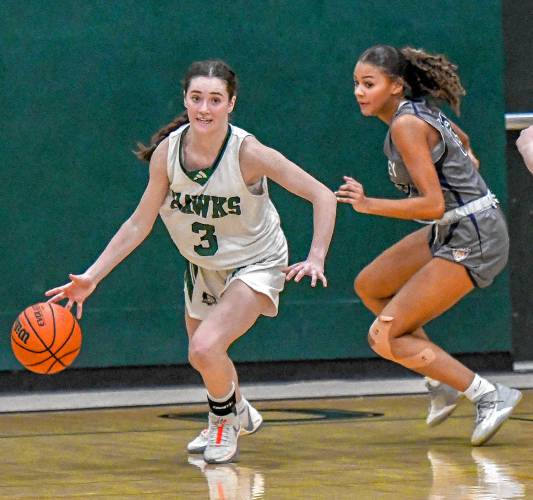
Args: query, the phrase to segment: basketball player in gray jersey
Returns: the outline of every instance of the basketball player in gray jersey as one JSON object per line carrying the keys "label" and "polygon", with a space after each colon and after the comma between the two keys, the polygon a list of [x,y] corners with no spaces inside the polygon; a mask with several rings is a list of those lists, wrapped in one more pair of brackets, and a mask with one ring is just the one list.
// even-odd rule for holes
{"label": "basketball player in gray jersey", "polygon": [[[439,133],[440,139],[431,152],[431,156],[443,194],[445,215],[440,220],[431,223],[431,248],[433,256],[456,262],[462,262],[474,285],[481,288],[491,284],[495,275],[501,271],[507,262],[509,243],[506,224],[496,198],[488,189],[477,168],[477,161],[470,150],[466,150],[448,118],[438,108],[429,105],[424,99],[402,101],[392,118],[392,123],[402,116],[410,115],[424,121]],[[388,159],[389,178],[396,186],[411,197],[421,196],[410,176],[409,171],[392,139],[390,128],[384,142],[384,152]]]}
{"label": "basketball player in gray jersey", "polygon": [[[95,262],[82,275],[69,275],[70,282],[45,292],[52,302],[67,299],[68,309],[76,302],[77,314],[81,318],[83,303],[101,281],[148,236],[158,215],[160,215],[180,253],[188,260],[185,276],[185,322],[189,340],[189,361],[202,377],[206,387],[209,408],[208,427],[187,445],[189,453],[202,453],[207,464],[232,462],[238,455],[238,435],[254,433],[261,426],[262,417],[240,393],[236,370],[227,352],[230,345],[247,332],[261,315],[276,316],[278,309],[278,297],[287,279],[298,281],[309,275],[313,287],[319,282],[327,286],[324,263],[333,231],[337,203],[334,194],[322,184],[278,152],[261,144],[253,135],[228,123],[237,99],[237,80],[235,74],[224,61],[210,60],[192,63],[185,77],[183,88],[184,112],[154,135],[150,147],[140,146],[137,157],[150,162],[150,175],[147,187],[134,213],[121,227]],[[313,238],[307,259],[287,267],[288,251],[278,214],[268,195],[267,177],[313,204]]]}
{"label": "basketball player in gray jersey", "polygon": [[380,255],[359,273],[355,281],[355,290],[363,302],[377,316],[368,333],[369,344],[377,354],[425,376],[430,396],[430,409],[426,423],[431,426],[442,422],[453,412],[462,394],[476,405],[477,415],[471,439],[472,445],[482,445],[494,435],[522,398],[520,391],[492,383],[469,369],[432,342],[423,330],[424,325],[451,307],[476,287],[488,287],[507,262],[509,244],[506,224],[496,198],[488,189],[478,171],[478,162],[471,150],[468,136],[433,104],[435,100],[446,101],[457,114],[464,91],[454,65],[443,56],[408,47],[401,50],[384,44],[368,48],[358,60],[354,72],[355,95],[363,115],[377,117],[389,126],[384,145],[390,180],[408,196],[399,200],[371,198],[365,195],[363,185],[347,175],[337,193],[338,201],[350,204],[357,212],[401,219],[410,219],[425,223],[424,227],[407,236]]}

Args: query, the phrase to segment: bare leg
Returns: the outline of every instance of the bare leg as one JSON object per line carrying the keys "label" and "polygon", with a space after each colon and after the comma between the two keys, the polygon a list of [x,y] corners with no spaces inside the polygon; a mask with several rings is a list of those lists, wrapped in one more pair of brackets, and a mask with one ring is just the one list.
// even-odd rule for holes
{"label": "bare leg", "polygon": [[197,324],[189,323],[191,329],[189,347],[189,359],[192,366],[200,372],[209,394],[215,398],[222,398],[230,392],[232,383],[237,377],[234,365],[227,354],[228,347],[253,326],[260,314],[271,306],[270,299],[265,295],[254,291],[240,280],[236,280],[228,288],[219,302],[207,318]]}
{"label": "bare leg", "polygon": [[[356,292],[368,309],[377,315],[394,316],[388,313],[388,306],[393,303],[397,295],[404,293],[404,288],[411,284],[411,279],[428,266],[432,267],[435,260],[438,268],[440,259],[433,259],[428,243],[430,234],[430,227],[424,227],[407,236],[381,254],[360,272],[355,281],[354,286]],[[472,284],[464,268],[458,264],[448,263],[453,269],[453,274],[458,274],[457,278],[452,279],[452,289],[457,279],[462,283],[463,288],[457,291],[457,296],[450,296],[450,304],[440,304],[440,313],[437,303],[434,315],[427,318],[412,322],[408,328],[405,324],[402,332],[390,332],[391,335],[407,337],[407,341],[418,354],[430,343],[433,351],[443,357],[458,370],[456,376],[450,377],[447,369],[436,369],[433,362],[430,370],[435,376],[426,371],[419,371],[424,375],[434,378],[450,385],[455,388],[462,391],[467,387],[474,377],[473,373],[430,341],[422,327],[426,322],[440,314],[472,289]],[[403,306],[414,314],[424,316],[418,309],[417,299],[413,298],[411,302],[407,301]],[[399,347],[406,342],[398,338],[393,344]],[[399,328],[399,322],[395,318],[395,328]],[[405,356],[409,349],[405,351],[401,351]],[[401,357],[400,352],[393,351]],[[444,260],[441,265],[447,265]],[[438,362],[437,367],[442,365]]]}
{"label": "bare leg", "polygon": [[[360,272],[354,283],[355,291],[367,308],[377,316],[406,282],[425,265],[433,259],[428,244],[430,227],[423,227],[407,236],[386,250]],[[413,336],[430,340],[421,326],[411,333]]]}
{"label": "bare leg", "polygon": [[426,366],[411,368],[421,374],[443,382],[462,392],[468,388],[474,378],[474,373],[443,350],[425,338],[416,336],[411,333],[447,310],[473,289],[473,285],[465,268],[459,264],[435,258],[416,273],[396,294],[383,309],[380,316],[393,318],[389,326],[388,335],[391,351],[398,362],[409,368],[402,360],[407,360],[427,350],[433,353],[434,359]]}
{"label": "bare leg", "polygon": [[[196,319],[192,318],[185,312],[185,322],[188,335],[190,342],[196,330],[200,325],[203,321]],[[232,380],[235,386],[235,393],[237,402],[241,400],[241,393],[238,378],[237,372],[233,363],[230,358],[229,360],[233,368],[233,373]]]}

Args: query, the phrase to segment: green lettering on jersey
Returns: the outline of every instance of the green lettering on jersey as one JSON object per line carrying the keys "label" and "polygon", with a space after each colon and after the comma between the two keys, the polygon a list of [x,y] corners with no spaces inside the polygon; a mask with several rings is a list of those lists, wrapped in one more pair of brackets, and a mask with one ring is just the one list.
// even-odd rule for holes
{"label": "green lettering on jersey", "polygon": [[200,215],[204,218],[206,218],[208,214],[210,199],[211,197],[208,195],[200,195],[196,196],[191,196],[192,200],[192,209],[196,215]]}
{"label": "green lettering on jersey", "polygon": [[178,208],[181,212],[182,206],[179,200],[181,193],[177,193],[173,191],[171,191],[172,193],[173,199],[170,204],[170,208],[174,209]]}
{"label": "green lettering on jersey", "polygon": [[227,198],[225,197],[211,196],[212,204],[212,218],[219,218],[224,217],[229,214],[224,210],[224,206],[223,206],[227,200]]}
{"label": "green lettering on jersey", "polygon": [[210,216],[213,218],[221,218],[230,215],[241,215],[242,211],[240,206],[241,198],[238,196],[233,196],[229,198],[218,196],[200,194],[196,195],[185,194],[178,192],[171,191],[173,198],[170,203],[170,208],[180,210],[182,213],[200,216],[205,219]]}
{"label": "green lettering on jersey", "polygon": [[180,206],[180,211],[187,214],[193,214],[193,212],[191,208],[192,200],[191,195],[187,194],[185,194],[185,199],[184,204],[181,208]]}
{"label": "green lettering on jersey", "polygon": [[241,215],[240,201],[240,197],[238,196],[233,196],[228,199],[228,214],[237,215]]}

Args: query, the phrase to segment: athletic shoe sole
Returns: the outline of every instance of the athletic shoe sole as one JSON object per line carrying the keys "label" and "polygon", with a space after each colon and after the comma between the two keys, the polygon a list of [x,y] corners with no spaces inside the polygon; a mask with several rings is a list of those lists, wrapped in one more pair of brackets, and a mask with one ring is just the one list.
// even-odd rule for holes
{"label": "athletic shoe sole", "polygon": [[431,418],[429,416],[426,420],[426,424],[430,427],[434,427],[438,425],[447,419],[454,412],[458,405],[459,404],[452,404],[454,405],[449,405],[445,407],[436,415]]}

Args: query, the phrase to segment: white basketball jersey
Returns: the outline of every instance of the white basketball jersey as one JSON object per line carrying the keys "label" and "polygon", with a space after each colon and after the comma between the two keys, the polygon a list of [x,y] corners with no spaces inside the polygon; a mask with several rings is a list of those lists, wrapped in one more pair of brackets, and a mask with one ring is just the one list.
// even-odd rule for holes
{"label": "white basketball jersey", "polygon": [[170,184],[169,192],[160,210],[160,215],[171,237],[181,254],[189,261],[205,269],[221,270],[238,268],[264,261],[282,262],[287,260],[287,243],[280,226],[279,216],[268,195],[266,178],[261,179],[262,194],[252,194],[242,178],[239,161],[239,150],[244,138],[251,134],[239,128],[230,125],[225,141],[214,164],[210,169],[188,172],[183,169],[181,158],[181,137],[190,124],[186,124],[170,134],[167,163],[167,171]]}

